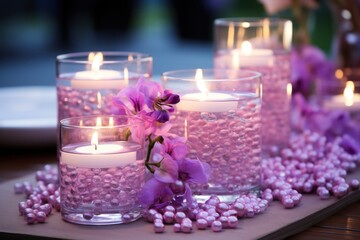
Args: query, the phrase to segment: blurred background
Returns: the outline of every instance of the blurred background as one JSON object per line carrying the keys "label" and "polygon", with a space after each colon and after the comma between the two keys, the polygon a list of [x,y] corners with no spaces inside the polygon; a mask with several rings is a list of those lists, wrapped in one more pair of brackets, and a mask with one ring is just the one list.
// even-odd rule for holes
{"label": "blurred background", "polygon": [[[41,85],[51,86],[55,85],[55,57],[60,54],[72,52],[89,51],[131,51],[147,53],[153,56],[154,60],[153,74],[158,77],[162,72],[171,70],[202,67],[211,67],[213,63],[213,22],[215,18],[226,17],[265,17],[266,14],[262,4],[255,0],[123,0],[119,1],[99,0],[13,0],[0,2],[0,87],[11,86],[18,86]],[[334,25],[332,13],[325,1],[320,1],[320,6],[310,18],[311,24],[312,42],[330,55]],[[286,12],[279,17],[288,17]]]}

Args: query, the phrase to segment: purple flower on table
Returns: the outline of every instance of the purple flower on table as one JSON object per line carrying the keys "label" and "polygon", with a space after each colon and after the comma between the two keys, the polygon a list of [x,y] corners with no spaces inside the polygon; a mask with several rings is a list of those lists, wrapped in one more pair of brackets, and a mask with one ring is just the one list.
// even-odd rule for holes
{"label": "purple flower on table", "polygon": [[327,60],[326,56],[324,54],[320,49],[310,45],[304,45],[297,48],[294,48],[291,53],[292,69],[292,77],[293,93],[301,93],[305,96],[308,96],[311,92],[315,84],[315,81],[331,81],[334,77],[335,67],[333,63]]}
{"label": "purple flower on table", "polygon": [[159,181],[155,178],[150,178],[144,185],[142,189],[139,193],[138,196],[139,201],[143,204],[149,207],[151,206],[155,208],[162,208],[162,207],[167,205],[172,201],[173,197],[173,193],[170,188],[170,186],[168,183],[164,183]]}
{"label": "purple flower on table", "polygon": [[314,131],[319,133],[323,135],[329,140],[333,140],[338,137],[342,137],[340,144],[348,153],[355,154],[360,153],[360,128],[356,124],[350,117],[348,112],[338,111],[327,111],[315,105],[308,103],[301,94],[295,94],[293,97],[293,102],[292,123],[295,129],[302,131],[307,130]]}
{"label": "purple flower on table", "polygon": [[162,145],[163,147],[163,151],[168,154],[175,160],[179,160],[185,157],[188,151],[188,148],[185,143],[185,139],[179,137],[175,138],[169,138],[165,137]]}
{"label": "purple flower on table", "polygon": [[[168,90],[163,90],[160,84],[155,82],[150,81],[144,78],[140,78],[137,83],[135,87],[128,87],[120,91],[114,99],[113,101],[115,106],[117,106],[120,110],[116,112],[124,111],[128,114],[135,115],[145,115],[149,116],[156,121],[160,123],[166,123],[169,119],[169,113],[174,111],[173,105],[178,103],[180,101],[180,97]],[[148,118],[147,122],[151,122]]]}
{"label": "purple flower on table", "polygon": [[158,141],[157,144],[156,142],[152,151],[152,155],[150,161],[151,164],[156,164],[154,168],[154,178],[155,178],[159,181],[166,183],[170,183],[175,182],[178,177],[178,165],[176,161],[169,155],[163,151],[162,143],[161,145]]}
{"label": "purple flower on table", "polygon": [[177,204],[181,204],[184,200],[191,205],[193,201],[192,194],[189,184],[194,183],[203,184],[207,183],[210,176],[210,166],[206,163],[204,163],[197,159],[184,158],[178,161],[173,161],[178,164],[178,177],[175,181],[171,182],[164,182],[156,176],[147,181],[141,191],[139,195],[139,199],[143,204],[157,208],[161,208],[161,207],[170,203]]}

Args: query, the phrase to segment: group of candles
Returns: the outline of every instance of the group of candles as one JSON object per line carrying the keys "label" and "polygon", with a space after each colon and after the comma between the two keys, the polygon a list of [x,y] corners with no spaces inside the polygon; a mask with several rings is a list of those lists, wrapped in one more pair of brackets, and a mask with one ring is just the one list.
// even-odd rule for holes
{"label": "group of candles", "polygon": [[[223,196],[225,201],[229,201],[237,197],[240,193],[259,189],[261,177],[260,166],[262,151],[266,152],[270,145],[286,145],[290,132],[289,120],[291,91],[290,78],[290,52],[292,29],[291,22],[286,20],[252,19],[220,19],[215,22],[215,40],[216,48],[214,60],[214,69],[181,70],[163,73],[162,80],[164,87],[180,95],[181,100],[171,121],[173,125],[172,132],[186,139],[191,154],[211,164],[213,174],[207,186],[192,186],[198,199],[215,194]],[[57,75],[58,113],[60,125],[60,141],[59,154],[62,195],[62,214],[65,220],[76,223],[92,225],[121,223],[135,220],[141,215],[136,197],[144,182],[145,170],[143,163],[145,137],[136,140],[126,136],[126,131],[132,128],[132,124],[122,117],[109,115],[114,113],[112,98],[124,87],[135,85],[139,77],[152,78],[152,57],[137,53],[105,52],[103,53],[80,53],[61,55],[57,57]],[[343,96],[337,96],[323,104],[327,108],[339,107],[357,110],[360,102],[359,94],[354,94],[355,86],[348,83]]]}

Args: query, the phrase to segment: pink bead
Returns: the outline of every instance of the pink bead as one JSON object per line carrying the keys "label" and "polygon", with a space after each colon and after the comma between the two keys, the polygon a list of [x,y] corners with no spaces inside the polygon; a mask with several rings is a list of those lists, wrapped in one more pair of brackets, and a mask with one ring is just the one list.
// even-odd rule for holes
{"label": "pink bead", "polygon": [[352,190],[356,190],[359,189],[360,185],[360,181],[357,179],[352,179],[349,184]]}
{"label": "pink bead", "polygon": [[191,220],[189,221],[185,220],[188,218],[185,218],[181,223],[181,231],[185,233],[190,233],[192,230],[192,224]]}
{"label": "pink bead", "polygon": [[317,187],[317,193],[321,200],[322,199],[329,199],[330,197],[330,193],[327,188],[323,187],[319,187],[318,189]]}
{"label": "pink bead", "polygon": [[209,213],[206,211],[201,211],[197,214],[196,219],[200,219],[201,218],[206,219],[207,216],[209,216]]}
{"label": "pink bead", "polygon": [[42,211],[39,211],[36,215],[36,219],[38,223],[44,223],[46,220],[46,213]]}
{"label": "pink bead", "polygon": [[214,221],[211,226],[212,231],[214,232],[218,232],[222,231],[222,223],[219,221]]}
{"label": "pink bead", "polygon": [[25,210],[27,207],[27,203],[25,202],[19,202],[18,207],[18,209],[21,215],[23,215],[25,211]]}
{"label": "pink bead", "polygon": [[220,199],[216,196],[212,196],[204,203],[210,205],[215,206],[220,203]]}
{"label": "pink bead", "polygon": [[226,203],[221,202],[217,204],[216,207],[217,212],[220,212],[221,213],[230,209],[229,205]]}
{"label": "pink bead", "polygon": [[164,208],[164,212],[167,211],[175,213],[175,208],[173,206],[169,205],[168,205]]}
{"label": "pink bead", "polygon": [[28,224],[32,224],[35,223],[36,219],[36,215],[32,213],[29,213],[25,215],[25,220]]}
{"label": "pink bead", "polygon": [[154,221],[156,219],[160,219],[162,221],[163,219],[163,215],[159,213],[156,213],[154,216]]}
{"label": "pink bead", "polygon": [[209,227],[210,226],[211,226],[212,223],[216,220],[215,217],[211,216],[207,216],[205,220],[207,221]]}
{"label": "pink bead", "polygon": [[201,218],[200,218],[196,220],[196,223],[197,229],[202,230],[206,229],[208,225],[208,223],[205,219]]}
{"label": "pink bead", "polygon": [[155,233],[163,233],[165,230],[165,226],[162,222],[156,221],[153,223],[153,228]]}
{"label": "pink bead", "polygon": [[173,226],[173,231],[177,233],[180,232],[181,232],[181,225],[179,223],[175,223]]}
{"label": "pink bead", "polygon": [[15,193],[18,194],[24,193],[25,189],[25,187],[23,183],[15,183],[14,188]]}
{"label": "pink bead", "polygon": [[158,212],[154,209],[149,209],[146,214],[147,218],[146,218],[148,222],[153,222],[155,218],[155,216]]}
{"label": "pink bead", "polygon": [[228,227],[231,228],[236,228],[238,224],[238,220],[237,217],[233,216],[229,216],[231,217],[228,217]]}
{"label": "pink bead", "polygon": [[222,227],[225,228],[229,227],[228,226],[228,217],[222,216],[220,217],[216,220],[222,223]]}
{"label": "pink bead", "polygon": [[169,211],[165,211],[167,212],[164,212],[163,217],[163,219],[165,223],[170,224],[174,222],[174,218],[175,216],[174,212]]}
{"label": "pink bead", "polygon": [[181,223],[184,218],[186,218],[186,214],[183,212],[177,212],[175,215],[175,220],[177,223]]}
{"label": "pink bead", "polygon": [[286,208],[293,208],[294,206],[295,205],[293,200],[289,197],[285,197],[282,201],[283,206]]}

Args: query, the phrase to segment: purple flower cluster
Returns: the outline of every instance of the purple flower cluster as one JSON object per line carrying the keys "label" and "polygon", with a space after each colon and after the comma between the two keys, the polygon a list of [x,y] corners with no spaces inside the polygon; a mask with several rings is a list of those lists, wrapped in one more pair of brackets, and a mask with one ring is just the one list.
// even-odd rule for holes
{"label": "purple flower cluster", "polygon": [[293,106],[292,117],[292,122],[294,130],[302,131],[309,130],[313,132],[316,132],[326,137],[329,142],[341,136],[341,141],[339,145],[347,152],[351,154],[360,154],[360,129],[350,117],[348,112],[340,111],[328,111],[323,109],[316,105],[313,105],[306,101],[304,97],[300,94],[294,94],[292,101]]}
{"label": "purple flower cluster", "polygon": [[309,96],[314,89],[316,81],[329,81],[334,80],[335,67],[333,63],[327,59],[324,53],[318,48],[311,45],[303,45],[292,49],[291,53],[292,69],[292,77],[293,93],[300,93],[305,96]]}
{"label": "purple flower cluster", "polygon": [[[142,78],[137,81],[136,86],[126,88],[120,91],[114,99],[114,104],[117,108],[118,113],[133,115],[142,120],[145,124],[147,138],[148,142],[148,151],[145,164],[149,172],[153,173],[153,177],[147,181],[139,195],[139,200],[146,206],[157,208],[170,204],[181,204],[185,199],[190,205],[192,202],[192,194],[188,183],[206,184],[210,174],[210,166],[206,163],[202,162],[198,159],[190,159],[186,157],[188,150],[186,145],[184,139],[167,133],[172,125],[168,122],[171,114],[175,110],[173,105],[177,104],[180,100],[180,97],[169,90],[163,90],[160,84]],[[131,134],[137,135],[136,129],[130,129]]]}

